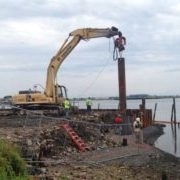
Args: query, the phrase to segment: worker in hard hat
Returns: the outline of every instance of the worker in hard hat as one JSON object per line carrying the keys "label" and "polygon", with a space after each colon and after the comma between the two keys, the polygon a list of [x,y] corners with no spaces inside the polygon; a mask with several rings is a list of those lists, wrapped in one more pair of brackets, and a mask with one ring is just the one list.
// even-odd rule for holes
{"label": "worker in hard hat", "polygon": [[69,98],[65,99],[64,104],[65,114],[66,118],[69,118],[69,113],[71,105],[69,99],[67,99]]}
{"label": "worker in hard hat", "polygon": [[136,143],[140,144],[138,143],[142,144],[143,142],[143,134],[142,127],[143,129],[143,124],[140,118],[141,117],[136,117],[135,121],[134,121],[133,126],[136,142]]}

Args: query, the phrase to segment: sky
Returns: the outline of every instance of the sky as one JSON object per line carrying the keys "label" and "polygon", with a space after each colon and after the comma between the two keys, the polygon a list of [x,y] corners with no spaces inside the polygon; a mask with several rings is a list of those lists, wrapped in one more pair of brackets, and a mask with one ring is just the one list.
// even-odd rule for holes
{"label": "sky", "polygon": [[[25,0],[0,0],[0,97],[8,95],[15,95],[20,90],[32,89],[36,84],[39,91],[44,91],[42,87],[45,87],[46,81],[47,69],[51,59],[57,52],[71,31],[81,28],[110,28],[113,26],[117,27],[127,39],[127,44],[123,53],[125,59],[126,79],[126,94],[175,95],[180,95],[180,62],[180,0],[115,0],[111,1],[97,0],[33,0],[29,1]],[[103,38],[103,37],[85,41],[81,41],[68,57],[64,61],[58,70],[57,79],[58,83],[67,87],[69,97],[84,97],[91,96],[98,97],[119,96],[118,83],[118,76],[117,61],[113,61],[113,39]]]}

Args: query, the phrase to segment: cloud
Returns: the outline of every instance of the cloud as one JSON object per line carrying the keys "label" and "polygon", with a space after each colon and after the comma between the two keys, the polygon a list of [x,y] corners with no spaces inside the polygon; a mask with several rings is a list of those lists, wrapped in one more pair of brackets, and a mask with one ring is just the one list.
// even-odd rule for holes
{"label": "cloud", "polygon": [[[0,96],[4,95],[8,92],[13,94],[20,88],[28,88],[37,83],[45,85],[47,69],[51,59],[55,55],[70,32],[78,28],[93,27],[105,28],[115,26],[119,28],[127,39],[127,44],[124,56],[126,60],[127,92],[131,94],[144,92],[157,94],[160,93],[178,94],[180,87],[178,82],[180,44],[180,4],[178,0],[154,1],[156,0],[138,0],[134,1],[128,0],[117,0],[104,2],[103,0],[96,1],[92,0],[78,0],[72,1],[60,0],[34,0],[28,1],[22,0],[8,1],[0,1],[0,57],[1,87]],[[57,79],[64,84],[68,86],[70,97],[78,96],[80,91],[89,87],[85,94],[91,96],[92,93],[94,96],[105,95],[118,95],[117,68],[117,62],[113,60],[113,46],[112,41],[105,38],[97,38],[87,42],[81,41],[63,63],[59,69]],[[4,82],[13,81],[13,88]],[[169,88],[168,80],[171,86]]]}
{"label": "cloud", "polygon": [[43,65],[41,65],[37,66],[37,64],[31,65],[33,64],[28,65],[28,64],[24,65],[1,65],[0,70],[2,72],[13,72],[18,71],[25,72],[29,71],[27,72],[41,71],[45,69],[44,67],[43,69]]}

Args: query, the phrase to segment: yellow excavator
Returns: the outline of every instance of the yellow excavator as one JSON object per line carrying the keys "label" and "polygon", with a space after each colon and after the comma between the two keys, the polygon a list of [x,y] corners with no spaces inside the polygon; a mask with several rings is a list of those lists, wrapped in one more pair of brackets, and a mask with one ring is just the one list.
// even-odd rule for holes
{"label": "yellow excavator", "polygon": [[103,37],[110,38],[117,35],[122,32],[120,32],[117,27],[113,27],[109,28],[84,28],[75,30],[71,32],[58,51],[56,55],[52,58],[48,67],[47,74],[46,87],[44,91],[45,92],[34,91],[36,90],[19,91],[19,94],[12,96],[12,105],[25,109],[37,110],[38,109],[56,109],[62,107],[64,99],[67,98],[66,87],[64,86],[58,85],[56,82],[56,78],[58,70],[60,66],[65,59],[77,45],[81,40],[88,40],[92,38],[98,38]]}

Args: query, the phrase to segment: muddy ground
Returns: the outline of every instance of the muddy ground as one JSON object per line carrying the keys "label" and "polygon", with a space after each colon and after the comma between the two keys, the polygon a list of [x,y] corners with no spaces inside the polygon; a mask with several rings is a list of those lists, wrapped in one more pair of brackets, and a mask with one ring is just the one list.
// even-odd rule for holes
{"label": "muddy ground", "polygon": [[[19,147],[23,156],[28,163],[29,172],[31,175],[32,179],[103,179],[123,179],[134,179],[151,179],[155,180],[164,179],[169,179],[171,180],[180,179],[180,163],[179,159],[171,155],[161,151],[152,146],[154,142],[163,132],[163,127],[160,125],[154,125],[144,129],[144,144],[136,144],[132,134],[124,135],[115,134],[114,129],[110,126],[107,127],[103,126],[102,119],[99,119],[97,114],[90,117],[79,116],[66,121],[70,124],[73,128],[83,139],[89,147],[89,151],[82,152],[78,150],[61,126],[63,119],[57,118],[50,118],[39,116],[34,116],[30,115],[26,116],[10,116],[0,117],[0,133],[2,139],[6,139]],[[127,140],[127,145],[122,144],[124,139]],[[89,123],[83,123],[85,119]],[[98,126],[95,125],[97,122]]]}

